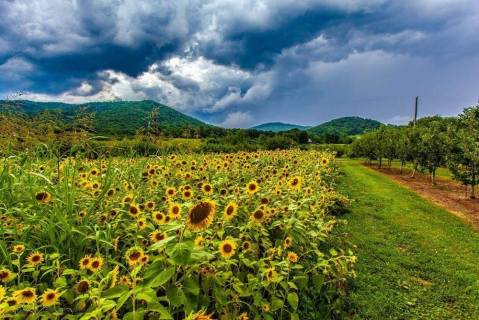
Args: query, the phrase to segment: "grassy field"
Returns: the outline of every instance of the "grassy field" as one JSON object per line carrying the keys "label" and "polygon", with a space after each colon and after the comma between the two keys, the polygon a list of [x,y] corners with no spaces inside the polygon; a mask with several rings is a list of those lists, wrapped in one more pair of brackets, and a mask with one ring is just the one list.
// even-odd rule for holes
{"label": "grassy field", "polygon": [[358,277],[351,283],[349,304],[357,318],[376,319],[479,319],[479,234],[455,216],[429,203],[410,191],[401,187],[381,174],[362,166],[356,161],[347,160],[340,163],[345,175],[342,179],[339,188],[354,200],[351,211],[343,217],[349,222],[339,230],[347,234],[346,239],[357,246],[356,253],[359,259],[358,268]]}

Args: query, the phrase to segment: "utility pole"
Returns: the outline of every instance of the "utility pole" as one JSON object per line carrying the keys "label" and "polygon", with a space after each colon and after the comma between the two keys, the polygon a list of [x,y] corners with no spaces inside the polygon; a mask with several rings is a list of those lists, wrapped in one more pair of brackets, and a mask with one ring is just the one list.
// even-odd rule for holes
{"label": "utility pole", "polygon": [[417,127],[416,126],[418,111],[418,102],[419,98],[420,97],[416,96],[415,101],[414,117],[413,124],[413,128]]}
{"label": "utility pole", "polygon": [[[413,128],[412,130],[413,134],[413,138],[415,132],[417,120],[418,110],[418,102],[419,98],[420,97],[416,96],[415,101],[414,115],[413,122]],[[415,160],[414,162],[414,166],[413,171],[410,177],[411,178],[413,178],[414,177],[418,167],[418,164]]]}

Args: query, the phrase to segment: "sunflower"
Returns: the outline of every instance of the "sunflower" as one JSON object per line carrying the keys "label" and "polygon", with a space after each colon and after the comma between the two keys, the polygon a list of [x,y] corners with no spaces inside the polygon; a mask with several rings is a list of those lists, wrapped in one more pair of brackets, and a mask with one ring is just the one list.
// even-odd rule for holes
{"label": "sunflower", "polygon": [[195,320],[213,320],[211,313],[209,316],[205,311],[200,311],[199,313],[192,315],[192,319]]}
{"label": "sunflower", "polygon": [[266,216],[264,211],[260,209],[256,209],[251,215],[251,218],[254,222],[261,223],[264,221]]}
{"label": "sunflower", "polygon": [[139,230],[144,230],[146,227],[147,226],[146,221],[144,218],[141,218],[137,220],[137,226]]}
{"label": "sunflower", "polygon": [[116,189],[112,188],[108,190],[106,194],[108,197],[112,197],[116,192]]}
{"label": "sunflower", "polygon": [[18,305],[18,301],[13,297],[9,297],[11,298],[6,299],[5,303],[7,303],[7,305],[11,308],[13,308],[17,306]]}
{"label": "sunflower", "polygon": [[104,262],[103,258],[101,256],[97,256],[92,258],[91,257],[90,265],[89,263],[88,269],[93,272],[96,272],[102,269]]}
{"label": "sunflower", "polygon": [[284,247],[287,248],[291,247],[292,243],[292,238],[289,236],[285,238],[284,243]]}
{"label": "sunflower", "polygon": [[183,197],[186,199],[191,199],[193,196],[193,194],[191,190],[187,189],[188,190],[184,190],[183,193]]}
{"label": "sunflower", "polygon": [[134,217],[138,217],[141,211],[140,211],[139,207],[135,204],[131,204],[129,207],[128,213],[129,211],[130,216]]}
{"label": "sunflower", "polygon": [[90,289],[90,282],[84,278],[77,283],[75,287],[75,291],[79,294],[83,294],[87,293]]}
{"label": "sunflower", "polygon": [[213,186],[212,188],[211,184],[206,183],[202,185],[202,191],[207,195],[211,195],[213,192]]}
{"label": "sunflower", "polygon": [[49,192],[45,191],[41,191],[41,192],[36,193],[35,198],[38,202],[45,203],[49,203],[51,200],[51,194]]}
{"label": "sunflower", "polygon": [[165,239],[166,238],[165,234],[157,230],[155,230],[150,234],[150,238],[152,242],[156,243],[161,241]]}
{"label": "sunflower", "polygon": [[229,240],[225,240],[220,243],[219,250],[220,254],[225,258],[229,258],[235,255],[236,245],[233,241]]}
{"label": "sunflower", "polygon": [[270,305],[266,303],[262,305],[262,308],[263,312],[268,313],[270,310]]}
{"label": "sunflower", "polygon": [[58,303],[58,300],[60,296],[60,293],[56,290],[52,289],[48,289],[42,294],[41,298],[41,302],[43,306],[48,307],[52,306]]}
{"label": "sunflower", "polygon": [[122,200],[122,201],[124,204],[128,204],[132,202],[133,200],[133,196],[129,194],[130,195],[126,195]]}
{"label": "sunflower", "polygon": [[251,247],[252,246],[251,242],[246,240],[246,242],[245,240],[242,244],[242,248],[244,251],[248,251]]}
{"label": "sunflower", "polygon": [[296,263],[299,259],[297,254],[293,252],[288,252],[287,257],[288,260],[293,263]]}
{"label": "sunflower", "polygon": [[195,238],[194,242],[195,246],[200,247],[203,245],[205,239],[203,238],[205,237],[199,236]]}
{"label": "sunflower", "polygon": [[228,220],[230,220],[236,215],[238,206],[234,201],[232,201],[228,203],[224,210],[224,218]]}
{"label": "sunflower", "polygon": [[304,188],[306,189],[304,190],[307,195],[311,195],[313,193],[313,189],[310,187],[306,187],[308,188]]}
{"label": "sunflower", "polygon": [[152,201],[147,201],[145,205],[146,209],[151,210],[153,210],[155,207],[155,203]]}
{"label": "sunflower", "polygon": [[181,208],[179,204],[177,203],[171,203],[169,206],[169,211],[168,209],[169,215],[172,219],[174,219],[178,218],[181,214]]}
{"label": "sunflower", "polygon": [[321,160],[321,164],[324,166],[327,166],[329,163],[329,159],[325,157],[324,156]]}
{"label": "sunflower", "polygon": [[194,231],[198,231],[206,229],[212,222],[216,211],[216,206],[215,202],[207,200],[209,201],[204,201],[197,204],[191,208],[189,212],[187,224],[190,229]]}
{"label": "sunflower", "polygon": [[21,244],[20,244],[13,246],[13,250],[12,248],[13,253],[18,254],[19,254],[19,255],[23,253],[25,249],[25,246]]}
{"label": "sunflower", "polygon": [[266,277],[268,281],[271,281],[276,278],[277,274],[277,273],[274,268],[268,268],[265,273]]}
{"label": "sunflower", "polygon": [[129,286],[131,283],[130,279],[126,276],[121,276],[119,279],[119,284],[123,286]]}
{"label": "sunflower", "polygon": [[6,269],[0,269],[0,282],[5,283],[9,281],[13,278],[13,274],[10,270]]}
{"label": "sunflower", "polygon": [[302,182],[302,178],[298,176],[294,176],[296,177],[291,178],[288,183],[289,187],[294,190],[298,190],[301,186]]}
{"label": "sunflower", "polygon": [[117,264],[112,270],[110,273],[111,279],[110,288],[111,288],[115,287],[118,280],[119,267]]}
{"label": "sunflower", "polygon": [[85,255],[84,257],[80,259],[79,265],[80,269],[88,269],[90,265],[92,258],[90,255]]}
{"label": "sunflower", "polygon": [[0,302],[4,299],[6,292],[5,288],[2,286],[0,286]]}
{"label": "sunflower", "polygon": [[246,192],[250,195],[254,195],[255,193],[259,191],[259,186],[257,182],[255,181],[251,181],[247,184],[246,188]]}
{"label": "sunflower", "polygon": [[174,197],[176,194],[176,189],[173,187],[168,187],[165,191],[165,195],[168,197]]}
{"label": "sunflower", "polygon": [[140,263],[143,264],[147,264],[149,261],[149,256],[145,254],[145,255],[142,256],[140,260]]}
{"label": "sunflower", "polygon": [[132,266],[136,265],[140,263],[141,263],[141,258],[144,254],[143,250],[140,248],[136,247],[132,247],[126,252],[125,257],[129,265]]}
{"label": "sunflower", "polygon": [[112,242],[112,246],[114,250],[114,251],[118,251],[118,250],[120,239],[121,238],[117,237],[113,239]]}
{"label": "sunflower", "polygon": [[29,287],[19,290],[18,290],[13,293],[13,297],[17,302],[18,303],[22,303],[31,304],[35,303],[37,296],[34,288]]}
{"label": "sunflower", "polygon": [[35,266],[42,263],[44,261],[44,257],[42,253],[38,252],[35,252],[31,254],[27,257],[28,264],[32,266]]}
{"label": "sunflower", "polygon": [[162,224],[165,223],[165,219],[166,215],[161,212],[155,211],[157,212],[153,212],[152,215],[153,220],[158,224]]}
{"label": "sunflower", "polygon": [[248,314],[245,312],[243,312],[240,316],[239,320],[249,320]]}

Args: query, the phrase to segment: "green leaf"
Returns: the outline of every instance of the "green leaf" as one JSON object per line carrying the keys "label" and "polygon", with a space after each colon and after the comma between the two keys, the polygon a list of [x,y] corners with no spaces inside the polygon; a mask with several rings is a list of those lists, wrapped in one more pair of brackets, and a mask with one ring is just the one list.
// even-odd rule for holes
{"label": "green leaf", "polygon": [[174,286],[167,289],[166,294],[170,303],[175,307],[178,307],[184,304],[185,300],[185,297],[183,291],[175,286]]}
{"label": "green leaf", "polygon": [[296,310],[298,306],[299,300],[298,295],[294,292],[290,292],[292,293],[288,293],[287,298],[288,301],[291,306]]}
{"label": "green leaf", "polygon": [[67,285],[67,281],[65,277],[60,277],[56,279],[54,285],[55,283],[55,287],[66,287]]}
{"label": "green leaf", "polygon": [[275,311],[281,308],[284,304],[283,300],[280,299],[276,297],[273,297],[271,301],[271,311]]}
{"label": "green leaf", "polygon": [[171,267],[162,271],[155,277],[149,282],[148,286],[154,288],[156,288],[163,285],[169,281],[176,272],[176,271],[175,267]]}
{"label": "green leaf", "polygon": [[128,313],[123,316],[123,319],[126,320],[142,320],[144,319],[145,311],[141,310],[142,311],[130,312]]}
{"label": "green leaf", "polygon": [[300,320],[299,315],[296,313],[291,313],[290,316],[290,320]]}
{"label": "green leaf", "polygon": [[191,260],[191,253],[192,255],[194,245],[193,242],[181,242],[168,249],[167,252],[168,256],[177,264],[181,265],[188,264]]}
{"label": "green leaf", "polygon": [[129,288],[126,286],[117,286],[112,288],[111,288],[104,291],[102,295],[102,297],[108,299],[112,299],[117,298],[123,295],[124,293],[129,291]]}
{"label": "green leaf", "polygon": [[148,311],[159,313],[159,315],[158,319],[163,320],[172,320],[173,318],[166,307],[165,307],[159,303],[150,303],[152,304],[148,304]]}
{"label": "green leaf", "polygon": [[195,296],[198,296],[200,293],[200,289],[199,284],[197,279],[189,278],[188,278],[184,280],[183,285],[184,290],[190,293]]}
{"label": "green leaf", "polygon": [[136,299],[146,301],[147,303],[151,303],[157,301],[157,297],[156,292],[154,289],[146,287],[140,287],[136,289]]}

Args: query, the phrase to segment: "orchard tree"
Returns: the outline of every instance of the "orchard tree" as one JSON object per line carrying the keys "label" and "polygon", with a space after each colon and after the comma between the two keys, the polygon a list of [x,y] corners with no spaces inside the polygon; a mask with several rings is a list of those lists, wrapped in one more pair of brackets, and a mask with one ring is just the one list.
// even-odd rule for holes
{"label": "orchard tree", "polygon": [[431,182],[434,186],[436,183],[436,172],[439,167],[445,165],[446,161],[446,155],[449,147],[447,129],[447,123],[439,117],[433,117],[427,124],[418,129],[420,138],[417,159],[420,166],[428,170],[431,176]]}
{"label": "orchard tree", "polygon": [[451,151],[448,156],[448,166],[456,180],[461,181],[466,187],[466,191],[469,184],[471,187],[471,192],[470,197],[475,199],[475,189],[479,182],[479,105],[471,108],[466,108],[462,114],[459,117],[457,125],[452,127],[454,128],[451,133],[452,139],[452,144]]}

